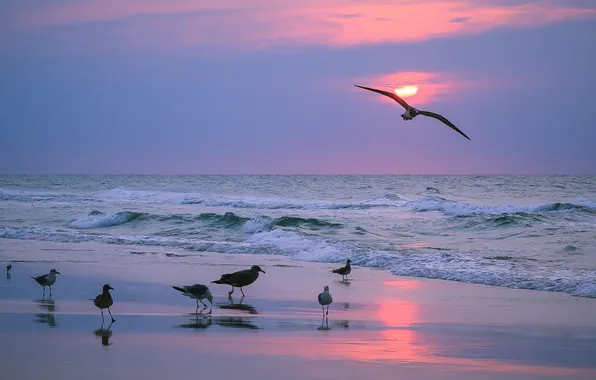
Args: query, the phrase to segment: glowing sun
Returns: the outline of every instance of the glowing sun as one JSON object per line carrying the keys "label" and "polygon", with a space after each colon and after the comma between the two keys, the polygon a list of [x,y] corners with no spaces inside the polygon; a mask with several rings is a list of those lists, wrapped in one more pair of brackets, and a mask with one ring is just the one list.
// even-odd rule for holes
{"label": "glowing sun", "polygon": [[407,85],[409,86],[405,86],[394,89],[394,92],[399,96],[403,98],[405,98],[413,96],[418,92],[418,86],[416,85]]}

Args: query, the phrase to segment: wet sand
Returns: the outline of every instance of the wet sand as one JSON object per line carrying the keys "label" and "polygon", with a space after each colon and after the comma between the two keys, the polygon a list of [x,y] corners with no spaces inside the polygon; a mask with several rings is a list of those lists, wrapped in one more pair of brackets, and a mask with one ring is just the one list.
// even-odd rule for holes
{"label": "wet sand", "polygon": [[[268,379],[489,379],[596,378],[596,300],[557,293],[526,291],[443,281],[396,277],[384,271],[355,267],[348,282],[341,283],[341,277],[330,273],[334,265],[296,261],[282,257],[204,253],[199,258],[183,256],[187,253],[159,248],[1,240],[0,261],[14,263],[10,278],[0,278],[0,362],[5,380],[43,377],[47,379],[201,378]],[[245,288],[246,297],[241,298],[238,290],[228,299],[229,286],[211,284],[220,274],[246,268],[256,263],[266,271],[254,284]],[[197,282],[208,284],[215,297],[212,314],[194,315],[196,302],[180,295],[170,285],[187,285]],[[102,327],[100,314],[89,299],[99,293],[104,282],[115,288],[112,312],[117,321],[109,327],[109,315]],[[54,267],[61,272],[50,299],[42,300],[42,288],[30,278]],[[328,284],[335,301],[330,307],[328,324],[324,322],[315,296]],[[77,260],[64,261],[61,255],[67,251],[78,251]]]}

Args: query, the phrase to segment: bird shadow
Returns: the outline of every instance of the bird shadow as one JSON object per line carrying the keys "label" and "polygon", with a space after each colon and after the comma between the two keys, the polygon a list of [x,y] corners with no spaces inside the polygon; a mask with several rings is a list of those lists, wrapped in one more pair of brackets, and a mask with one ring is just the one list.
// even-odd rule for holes
{"label": "bird shadow", "polygon": [[7,280],[11,280],[11,274],[10,273],[6,273],[6,278]]}
{"label": "bird shadow", "polygon": [[111,327],[114,322],[112,322],[109,324],[107,329],[104,329],[103,322],[102,322],[101,328],[94,330],[94,335],[101,338],[101,344],[106,347],[111,345],[110,339],[112,335]]}
{"label": "bird shadow", "polygon": [[238,303],[233,301],[232,297],[228,298],[229,303],[227,304],[221,304],[217,306],[222,309],[237,310],[245,311],[249,313],[250,314],[256,314],[260,313],[255,309],[255,307],[249,304],[244,304],[243,301],[243,296]]}

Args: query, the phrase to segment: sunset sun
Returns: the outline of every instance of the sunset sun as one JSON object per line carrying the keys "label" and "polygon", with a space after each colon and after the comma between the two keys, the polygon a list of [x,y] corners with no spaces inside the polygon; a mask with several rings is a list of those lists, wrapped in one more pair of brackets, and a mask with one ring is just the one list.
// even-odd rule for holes
{"label": "sunset sun", "polygon": [[418,86],[416,85],[407,85],[409,86],[405,86],[394,89],[395,93],[399,96],[403,98],[405,98],[413,96],[418,92]]}

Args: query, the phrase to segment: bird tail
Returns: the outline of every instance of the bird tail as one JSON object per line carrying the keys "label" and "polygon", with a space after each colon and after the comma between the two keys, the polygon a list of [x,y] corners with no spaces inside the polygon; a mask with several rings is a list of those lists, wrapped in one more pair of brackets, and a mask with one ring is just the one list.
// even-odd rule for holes
{"label": "bird tail", "polygon": [[338,269],[334,269],[330,272],[335,273],[339,273],[339,270]]}
{"label": "bird tail", "polygon": [[210,283],[221,284],[227,284],[227,278],[231,276],[231,274],[222,274],[220,278],[220,279],[213,281]]}
{"label": "bird tail", "polygon": [[173,289],[174,287],[174,289],[179,291],[183,293],[187,292],[182,288],[176,286],[172,286]]}

